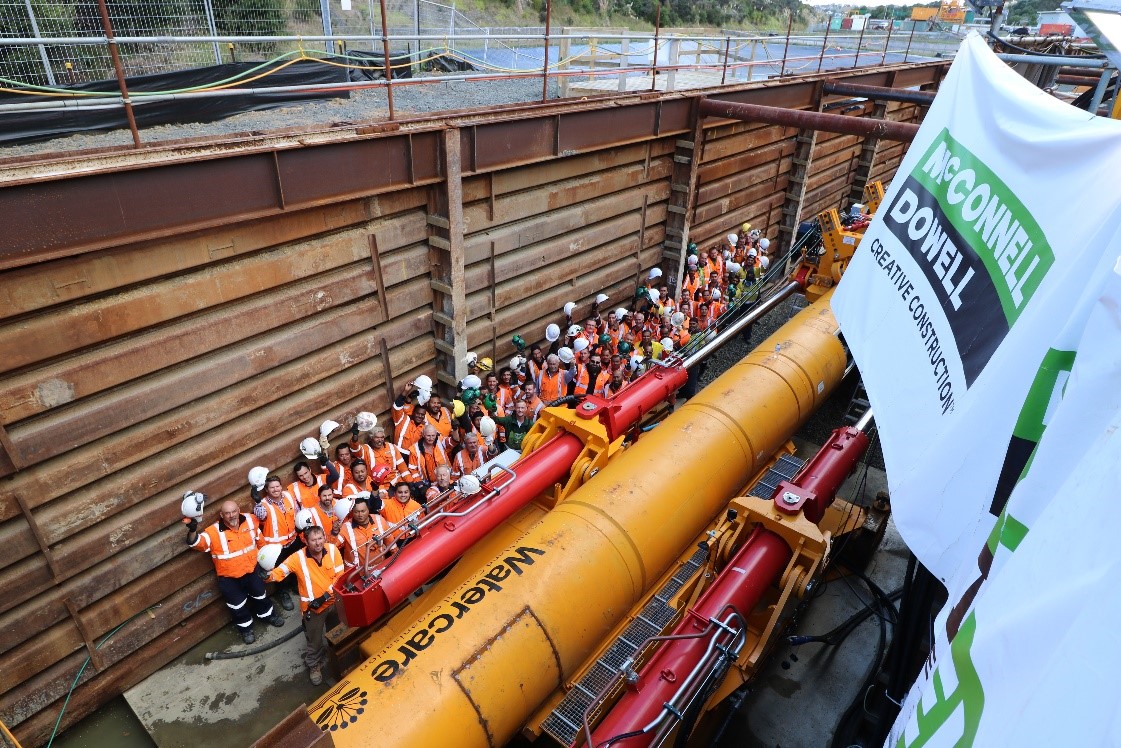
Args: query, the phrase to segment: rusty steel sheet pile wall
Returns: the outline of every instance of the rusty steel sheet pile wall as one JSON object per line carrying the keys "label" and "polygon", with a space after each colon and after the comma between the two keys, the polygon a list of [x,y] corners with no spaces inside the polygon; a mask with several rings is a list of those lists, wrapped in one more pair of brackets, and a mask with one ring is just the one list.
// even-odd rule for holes
{"label": "rusty steel sheet pile wall", "polygon": [[[630,305],[635,281],[657,264],[676,277],[674,242],[689,232],[703,246],[747,221],[771,231],[789,205],[798,134],[795,129],[696,118],[696,91],[432,117],[390,127],[362,127],[216,146],[187,145],[6,164],[0,171],[0,211],[10,221],[0,240],[0,546],[0,716],[29,747],[45,742],[79,667],[90,657],[62,724],[65,728],[228,623],[207,556],[186,550],[177,507],[184,490],[202,490],[209,498],[207,522],[226,497],[249,505],[246,471],[267,464],[289,482],[297,444],[327,418],[346,423],[360,409],[387,415],[394,388],[423,372],[453,383],[460,374],[459,348],[492,356],[500,366],[512,353],[512,334],[535,343],[566,301],[576,301],[582,318],[600,291],[611,297],[605,308]],[[823,136],[810,166],[808,194],[823,205],[849,190],[858,138]],[[821,106],[819,82],[767,81],[728,91],[740,100],[804,108]],[[937,83],[946,65],[899,66],[897,86]],[[900,144],[881,142],[871,174],[887,180],[904,152]],[[890,104],[884,116],[917,122],[922,107]],[[857,71],[844,79],[883,86],[886,73]],[[700,132],[700,161],[693,165],[691,139]],[[100,650],[97,642],[128,621]]]}

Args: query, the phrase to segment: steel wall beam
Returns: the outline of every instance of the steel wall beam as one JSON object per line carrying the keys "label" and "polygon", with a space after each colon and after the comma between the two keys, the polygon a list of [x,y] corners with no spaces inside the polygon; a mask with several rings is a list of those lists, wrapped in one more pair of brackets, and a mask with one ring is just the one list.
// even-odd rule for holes
{"label": "steel wall beam", "polygon": [[[247,141],[187,141],[125,153],[110,151],[49,159],[9,160],[3,164],[4,177],[0,179],[0,213],[6,217],[5,231],[0,234],[0,269],[23,265],[337,201],[439,182],[441,131],[451,119],[460,134],[460,169],[463,175],[490,171],[692,131],[694,99],[716,91],[695,92],[633,95],[536,107],[510,107],[499,112],[440,113],[391,125],[370,126],[300,135],[280,134]],[[897,73],[896,87],[936,84],[948,61],[839,75],[835,72],[788,81],[755,82],[738,89],[718,89],[722,101],[796,108],[811,106],[818,81],[828,79],[871,85],[885,85],[890,71]]]}

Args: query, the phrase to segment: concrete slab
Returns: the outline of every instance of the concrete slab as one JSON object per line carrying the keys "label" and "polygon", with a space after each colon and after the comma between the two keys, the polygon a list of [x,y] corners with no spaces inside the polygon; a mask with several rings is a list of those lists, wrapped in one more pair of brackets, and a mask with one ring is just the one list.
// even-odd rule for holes
{"label": "concrete slab", "polygon": [[[302,659],[305,642],[298,612],[287,612],[285,626],[279,629],[256,623],[257,643],[245,646],[232,627],[227,627],[127,692],[124,697],[159,748],[175,748],[204,745],[214,748],[241,748],[252,743],[302,703],[310,703],[329,688],[328,681],[316,688],[310,684]],[[262,653],[241,658],[209,661],[204,658],[207,652],[244,652],[276,641],[293,632],[292,638]]]}

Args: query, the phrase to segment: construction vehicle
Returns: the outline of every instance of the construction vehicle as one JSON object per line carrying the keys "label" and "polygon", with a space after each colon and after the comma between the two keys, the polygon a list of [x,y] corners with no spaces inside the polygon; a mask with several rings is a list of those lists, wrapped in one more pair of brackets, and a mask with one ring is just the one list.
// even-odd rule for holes
{"label": "construction vehicle", "polygon": [[[837,431],[818,457],[803,464],[787,440],[831,393],[851,367],[827,301],[856,244],[835,210],[820,215],[818,241],[807,241],[789,282],[704,348],[656,367],[614,398],[587,397],[574,408],[550,408],[525,441],[526,456],[487,479],[480,493],[443,506],[412,529],[417,539],[400,553],[343,580],[335,589],[348,622],[378,624],[357,646],[364,660],[302,715],[284,721],[284,744],[387,745],[503,745],[516,736],[562,744],[657,744],[686,727],[698,737],[706,714],[753,674],[794,606],[820,580],[835,536],[883,531],[885,507],[867,510],[832,499],[867,443],[859,425]],[[687,370],[764,313],[803,288],[818,298],[765,342],[647,433],[635,433],[640,417],[686,382]],[[401,609],[413,589],[446,570],[419,599]],[[273,745],[281,736],[270,733],[260,743]]]}

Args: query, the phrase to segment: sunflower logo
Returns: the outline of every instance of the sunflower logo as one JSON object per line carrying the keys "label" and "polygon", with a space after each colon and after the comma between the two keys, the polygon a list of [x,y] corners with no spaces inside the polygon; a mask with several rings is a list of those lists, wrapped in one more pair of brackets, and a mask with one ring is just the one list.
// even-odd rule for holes
{"label": "sunflower logo", "polygon": [[368,702],[367,692],[356,687],[351,689],[340,695],[329,697],[327,706],[323,709],[315,719],[315,723],[324,731],[332,732],[346,728],[357,721],[359,716],[364,712],[364,708]]}

